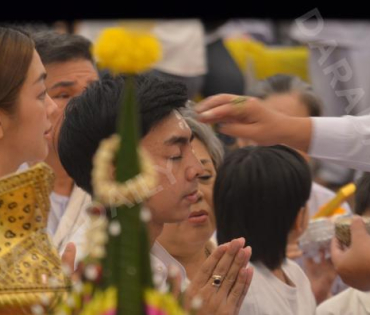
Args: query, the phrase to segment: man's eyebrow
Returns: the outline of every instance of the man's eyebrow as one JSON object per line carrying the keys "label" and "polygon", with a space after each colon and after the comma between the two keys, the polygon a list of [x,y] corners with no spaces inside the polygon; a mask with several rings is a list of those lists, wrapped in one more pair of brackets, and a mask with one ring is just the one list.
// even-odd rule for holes
{"label": "man's eyebrow", "polygon": [[192,133],[190,138],[183,136],[173,136],[168,139],[164,141],[164,144],[169,146],[176,145],[184,145],[190,142],[194,139],[194,134]]}
{"label": "man's eyebrow", "polygon": [[53,85],[50,89],[54,89],[60,87],[69,87],[74,85],[77,83],[74,81],[61,81]]}

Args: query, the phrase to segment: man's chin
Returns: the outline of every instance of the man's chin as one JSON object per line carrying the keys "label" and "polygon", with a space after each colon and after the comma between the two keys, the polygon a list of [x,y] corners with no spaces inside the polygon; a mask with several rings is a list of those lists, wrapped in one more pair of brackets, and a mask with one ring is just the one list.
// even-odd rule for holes
{"label": "man's chin", "polygon": [[184,207],[184,208],[176,210],[176,213],[172,213],[173,215],[171,218],[171,222],[169,223],[180,223],[188,219],[190,212],[190,207]]}

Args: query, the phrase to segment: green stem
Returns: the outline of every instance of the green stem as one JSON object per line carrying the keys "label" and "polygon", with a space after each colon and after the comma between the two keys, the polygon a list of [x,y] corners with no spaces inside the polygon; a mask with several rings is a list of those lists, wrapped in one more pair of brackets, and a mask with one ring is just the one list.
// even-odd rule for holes
{"label": "green stem", "polygon": [[[147,239],[143,230],[143,223],[140,218],[141,207],[138,203],[132,207],[128,205],[124,205],[117,209],[117,219],[121,227],[121,232],[116,249],[118,252],[117,266],[114,266],[113,273],[118,279],[117,287],[118,289],[118,304],[117,315],[141,315],[145,314],[143,306],[143,294],[145,286],[149,282],[148,279],[151,275]],[[121,145],[117,155],[116,179],[120,182],[124,182],[131,179],[140,174],[141,168],[137,149],[139,144],[139,118],[135,92],[134,78],[130,75],[125,81],[125,85],[122,108],[118,122],[118,130],[121,137]]]}

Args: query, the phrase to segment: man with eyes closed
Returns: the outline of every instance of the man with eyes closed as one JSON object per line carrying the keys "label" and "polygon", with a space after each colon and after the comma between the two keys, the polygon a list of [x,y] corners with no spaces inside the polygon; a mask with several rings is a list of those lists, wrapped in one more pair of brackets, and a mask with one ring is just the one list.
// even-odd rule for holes
{"label": "man with eyes closed", "polygon": [[204,169],[203,173],[198,176],[198,193],[196,202],[191,205],[190,212],[186,220],[176,223],[164,224],[162,232],[156,240],[185,268],[187,279],[192,280],[194,276],[210,254],[216,247],[211,238],[215,231],[216,225],[213,204],[213,188],[217,169],[222,162],[224,153],[222,144],[208,125],[199,122],[194,119],[191,110],[183,109],[182,113],[186,122],[192,131],[194,136],[192,143],[193,150],[196,156],[202,164]]}
{"label": "man with eyes closed", "polygon": [[45,161],[53,168],[56,178],[53,191],[50,196],[51,206],[47,229],[60,253],[64,252],[69,253],[72,261],[76,254],[76,263],[84,256],[81,247],[84,240],[84,232],[89,222],[85,210],[91,203],[91,197],[74,184],[73,179],[69,177],[60,162],[57,150],[57,142],[65,108],[70,99],[81,94],[91,82],[98,80],[98,75],[90,50],[91,42],[81,36],[68,34],[60,34],[50,31],[44,31],[33,34],[36,48],[45,67],[47,74],[45,84],[49,95],[57,105],[57,109],[51,117],[52,127],[51,138],[49,142],[49,153]]}
{"label": "man with eyes closed", "polygon": [[[156,241],[162,230],[165,223],[176,223],[186,220],[191,212],[192,205],[199,203],[201,194],[198,190],[198,177],[208,180],[202,157],[197,157],[193,145],[197,137],[193,130],[189,128],[181,113],[187,101],[187,89],[181,82],[161,79],[150,75],[142,75],[135,78],[138,107],[140,115],[140,144],[150,155],[158,175],[157,187],[150,198],[144,202],[151,213],[151,219],[148,223],[148,228],[154,279],[157,288],[165,288],[171,265],[178,267],[182,285],[186,279],[185,269]],[[101,140],[116,132],[116,122],[125,81],[121,76],[114,78],[107,76],[93,83],[79,96],[73,99],[68,103],[59,136],[58,149],[61,162],[76,184],[91,194],[93,189],[91,183],[92,158]],[[225,314],[236,315],[247,292],[252,276],[253,271],[245,267],[251,254],[251,247],[243,248],[246,239],[239,238],[214,250],[198,269],[186,291],[185,300],[189,302],[195,295],[204,300],[199,315],[218,315]]]}

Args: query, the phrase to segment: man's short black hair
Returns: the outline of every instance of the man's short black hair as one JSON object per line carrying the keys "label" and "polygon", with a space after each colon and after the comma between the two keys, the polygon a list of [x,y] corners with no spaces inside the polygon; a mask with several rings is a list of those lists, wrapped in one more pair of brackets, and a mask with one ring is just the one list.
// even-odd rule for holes
{"label": "man's short black hair", "polygon": [[363,215],[364,213],[370,209],[370,173],[365,172],[358,181],[356,187],[357,185],[355,196],[355,213],[359,215]]}
{"label": "man's short black hair", "polygon": [[55,63],[65,62],[78,59],[82,59],[87,60],[94,64],[93,57],[91,51],[91,42],[86,38],[82,36],[74,34],[61,34],[54,31],[40,31],[32,34],[32,37],[35,43],[36,50],[39,54],[43,64],[45,65]]}
{"label": "man's short black hair", "polygon": [[[60,131],[58,146],[60,160],[64,168],[75,183],[87,192],[92,193],[91,181],[92,159],[101,140],[116,132],[116,126],[119,109],[121,103],[120,99],[124,89],[125,78],[121,76],[113,78],[107,74],[102,80],[93,83],[80,95],[70,101],[65,110],[65,116]],[[135,81],[140,114],[141,136],[143,137],[155,126],[177,109],[184,107],[187,101],[187,93],[186,86],[180,82],[161,79],[151,75],[141,75]]]}
{"label": "man's short black hair", "polygon": [[311,173],[308,165],[301,155],[289,147],[279,145],[268,147],[247,147],[238,149],[229,153],[218,171],[214,189],[214,199],[217,227],[217,236],[219,244],[228,242],[235,238],[244,237],[253,250],[251,261],[260,261],[271,270],[280,266],[285,257],[288,235],[301,208],[305,206],[310,194],[311,186]]}

